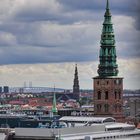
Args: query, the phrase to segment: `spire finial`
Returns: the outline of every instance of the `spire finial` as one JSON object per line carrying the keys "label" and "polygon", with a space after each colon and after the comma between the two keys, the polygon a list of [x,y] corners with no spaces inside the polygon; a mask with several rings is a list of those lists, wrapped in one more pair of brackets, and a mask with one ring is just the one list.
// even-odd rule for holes
{"label": "spire finial", "polygon": [[111,16],[109,5],[109,0],[107,0],[106,3],[106,8],[105,17]]}
{"label": "spire finial", "polygon": [[75,71],[77,71],[77,63],[75,63]]}
{"label": "spire finial", "polygon": [[107,0],[106,8],[108,11],[109,7],[109,0]]}

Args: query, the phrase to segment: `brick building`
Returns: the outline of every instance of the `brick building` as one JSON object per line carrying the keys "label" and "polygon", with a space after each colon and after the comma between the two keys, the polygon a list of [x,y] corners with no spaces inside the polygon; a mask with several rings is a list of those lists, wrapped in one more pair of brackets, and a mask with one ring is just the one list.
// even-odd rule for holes
{"label": "brick building", "polygon": [[118,69],[116,52],[115,39],[115,38],[112,21],[111,19],[111,15],[109,7],[109,1],[107,0],[106,9],[104,17],[103,27],[102,32],[101,39],[100,43],[101,43],[100,49],[100,53],[99,57],[100,61],[98,68],[98,76],[93,78],[94,82],[94,112],[95,116],[108,116],[116,118],[118,121],[122,121],[123,119],[122,110],[123,100],[122,95],[123,97],[123,78],[118,76]]}

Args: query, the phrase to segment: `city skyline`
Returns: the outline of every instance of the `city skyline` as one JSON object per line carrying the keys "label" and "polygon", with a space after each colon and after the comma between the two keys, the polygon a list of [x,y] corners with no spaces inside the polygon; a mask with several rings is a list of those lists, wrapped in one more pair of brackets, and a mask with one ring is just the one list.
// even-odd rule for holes
{"label": "city skyline", "polygon": [[[55,82],[56,87],[72,89],[74,74],[75,63],[79,64],[78,65],[80,88],[83,89],[92,89],[92,77],[96,76],[99,62],[98,53],[99,55],[100,42],[100,38],[102,26],[106,0],[87,0],[86,2],[82,0],[41,0],[31,0],[27,2],[27,0],[2,0],[0,3],[0,56],[0,78],[1,80],[0,85],[18,86],[22,86],[25,81],[32,81],[34,86],[44,86],[53,87]],[[139,56],[140,52],[138,48],[140,44],[138,38],[140,34],[139,23],[139,4],[138,0],[131,1],[129,0],[110,0],[110,8],[112,12],[116,41],[116,45],[118,60],[117,62],[119,66],[119,75],[124,77],[124,89],[139,89],[140,74],[139,72],[140,66],[140,58]]]}

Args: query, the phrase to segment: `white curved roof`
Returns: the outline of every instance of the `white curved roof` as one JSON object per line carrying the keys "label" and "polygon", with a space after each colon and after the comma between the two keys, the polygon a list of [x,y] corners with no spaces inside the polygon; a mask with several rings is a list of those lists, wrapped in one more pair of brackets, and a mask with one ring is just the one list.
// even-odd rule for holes
{"label": "white curved roof", "polygon": [[118,128],[125,128],[123,129],[130,128],[128,129],[132,128],[131,129],[133,128],[134,130],[135,126],[135,125],[128,124],[124,123],[108,123],[110,124],[106,124],[105,126],[107,129]]}
{"label": "white curved roof", "polygon": [[78,122],[76,123],[81,122],[85,122],[100,123],[111,122],[115,122],[115,119],[111,117],[86,117],[72,116],[65,116],[59,119],[60,121],[71,122]]}

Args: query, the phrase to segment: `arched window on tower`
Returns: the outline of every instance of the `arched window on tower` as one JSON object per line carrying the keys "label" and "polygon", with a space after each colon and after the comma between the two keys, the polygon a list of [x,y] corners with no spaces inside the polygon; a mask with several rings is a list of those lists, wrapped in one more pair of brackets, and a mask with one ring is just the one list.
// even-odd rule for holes
{"label": "arched window on tower", "polygon": [[122,84],[122,80],[120,78],[119,83],[120,86]]}
{"label": "arched window on tower", "polygon": [[121,98],[121,91],[118,92],[119,98],[120,100]]}
{"label": "arched window on tower", "polygon": [[109,81],[107,81],[106,83],[108,86],[109,82]]}
{"label": "arched window on tower", "polygon": [[101,112],[101,108],[102,108],[101,104],[97,104],[97,111],[100,112]]}
{"label": "arched window on tower", "polygon": [[119,111],[120,113],[122,108],[120,104],[119,106]]}
{"label": "arched window on tower", "polygon": [[106,91],[105,94],[105,100],[109,99],[108,98],[108,91]]}
{"label": "arched window on tower", "polygon": [[104,107],[105,112],[109,112],[109,105],[107,104],[105,104]]}
{"label": "arched window on tower", "polygon": [[115,90],[115,99],[117,99],[117,92]]}
{"label": "arched window on tower", "polygon": [[97,94],[98,97],[97,97],[99,101],[101,98],[101,92],[99,90]]}
{"label": "arched window on tower", "polygon": [[117,105],[114,105],[114,109],[116,113],[117,111]]}

